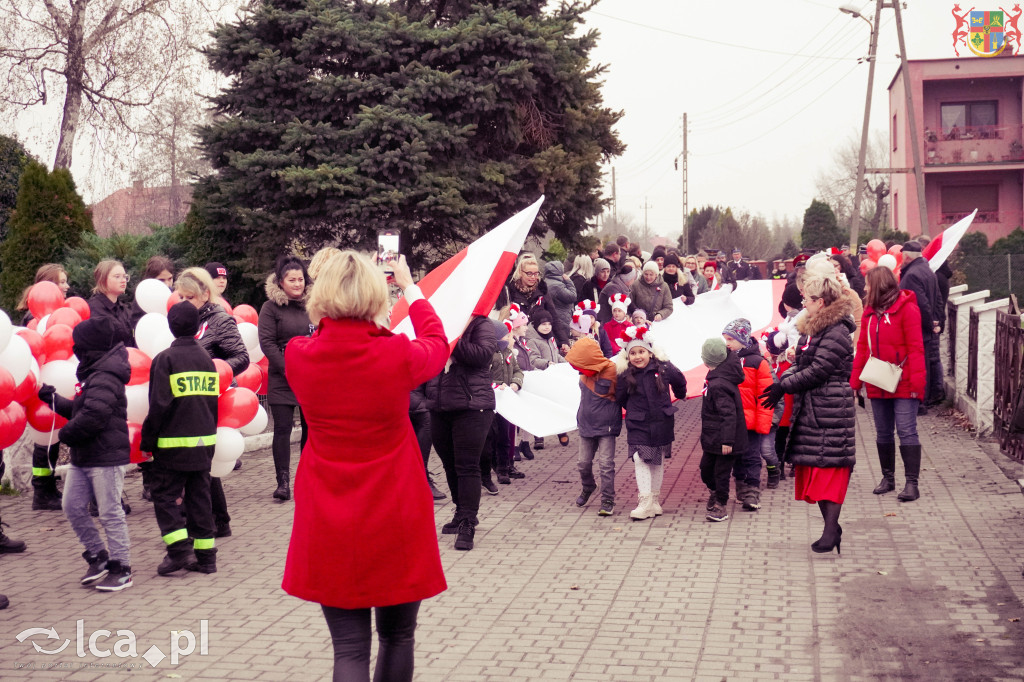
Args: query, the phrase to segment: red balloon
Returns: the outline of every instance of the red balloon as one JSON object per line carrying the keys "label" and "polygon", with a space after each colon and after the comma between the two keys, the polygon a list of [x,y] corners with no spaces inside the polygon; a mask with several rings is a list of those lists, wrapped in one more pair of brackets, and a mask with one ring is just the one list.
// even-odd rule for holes
{"label": "red balloon", "polygon": [[220,394],[223,395],[231,386],[232,381],[234,377],[232,370],[227,362],[219,358],[213,360],[219,376],[219,386]]}
{"label": "red balloon", "polygon": [[868,258],[873,261],[877,261],[879,257],[880,257],[886,253],[886,246],[880,239],[872,239],[867,243],[866,247]]}
{"label": "red balloon", "polygon": [[141,425],[129,422],[127,425],[130,442],[130,462],[136,464],[147,461],[152,458],[150,453],[143,453],[141,450]]}
{"label": "red balloon", "polygon": [[902,253],[902,245],[893,245],[887,252],[892,255],[896,258],[898,267],[902,265],[903,258]]}
{"label": "red balloon", "polygon": [[26,328],[33,331],[37,329],[39,323],[38,319],[33,318],[26,324]]}
{"label": "red balloon", "polygon": [[257,325],[258,323],[258,314],[254,307],[247,304],[241,304],[234,308],[233,316],[234,316],[237,322],[248,322]]}
{"label": "red balloon", "polygon": [[72,329],[83,320],[77,311],[67,306],[65,306],[51,313],[47,326],[63,324]]}
{"label": "red balloon", "polygon": [[258,393],[263,383],[263,372],[259,365],[255,363],[250,363],[249,367],[237,375],[235,379],[238,386],[246,388],[256,393]]}
{"label": "red balloon", "polygon": [[45,316],[52,313],[64,305],[64,296],[59,287],[54,282],[44,281],[35,284],[30,288],[27,299],[29,310],[35,319],[40,319]]}
{"label": "red balloon", "polygon": [[58,324],[56,325],[48,324],[46,329],[42,337],[44,346],[43,351],[47,362],[57,360],[66,360],[71,358],[73,354],[73,345],[72,332],[71,328],[64,324]]}
{"label": "red balloon", "polygon": [[251,422],[258,412],[259,403],[256,394],[247,388],[231,388],[220,396],[218,403],[218,427],[239,428]]}
{"label": "red balloon", "polygon": [[268,395],[269,379],[269,359],[265,356],[260,361],[256,363],[261,369],[263,377],[263,381],[258,392],[258,395]]}
{"label": "red balloon", "polygon": [[169,311],[171,307],[172,307],[183,300],[176,291],[173,291],[168,298],[166,305],[166,309]]}
{"label": "red balloon", "polygon": [[80,320],[84,321],[90,318],[91,312],[87,301],[80,297],[74,296],[66,299],[65,303],[66,307],[70,308],[79,314]]}
{"label": "red balloon", "polygon": [[225,299],[221,298],[219,304],[225,311],[229,316],[233,316],[233,309],[230,305]]}
{"label": "red balloon", "polygon": [[866,260],[862,260],[860,266],[862,274],[866,274],[870,270],[877,267],[877,261],[865,259]]}
{"label": "red balloon", "polygon": [[[23,338],[28,344],[33,355],[38,361],[44,355],[44,344],[43,337],[34,329],[22,329],[17,331],[17,334]],[[43,364],[41,361],[39,364]]]}
{"label": "red balloon", "polygon": [[131,369],[131,375],[128,384],[130,386],[143,384],[149,381],[151,365],[151,358],[142,351],[136,348],[128,348],[129,362]]}
{"label": "red balloon", "polygon": [[0,409],[5,408],[14,400],[17,387],[11,374],[4,368],[0,366]]}
{"label": "red balloon", "polygon": [[[7,407],[0,411],[0,450],[9,447],[20,439],[25,430],[26,420],[26,414],[24,409],[18,402],[12,402]],[[29,377],[32,376],[30,372]]]}
{"label": "red balloon", "polygon": [[16,388],[14,400],[18,403],[24,404],[36,396],[39,386],[35,376],[30,370],[22,383]]}
{"label": "red balloon", "polygon": [[60,429],[66,424],[68,420],[58,415],[56,415],[48,404],[40,401],[37,396],[34,400],[30,400],[25,407],[28,424],[38,431],[47,433],[55,429]]}

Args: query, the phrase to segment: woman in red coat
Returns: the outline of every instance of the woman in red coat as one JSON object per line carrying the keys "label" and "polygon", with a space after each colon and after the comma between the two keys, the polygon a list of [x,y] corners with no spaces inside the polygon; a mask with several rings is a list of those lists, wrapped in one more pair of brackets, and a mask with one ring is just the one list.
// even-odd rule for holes
{"label": "woman in red coat", "polygon": [[[916,421],[919,405],[925,398],[926,372],[920,313],[915,294],[908,290],[900,290],[894,275],[887,267],[871,269],[866,275],[866,301],[851,379],[851,387],[856,391],[864,384],[867,388],[867,395],[871,402],[876,431],[876,442],[883,478],[873,493],[882,494],[895,490],[895,446],[894,430],[898,433],[906,480],[905,489],[897,496],[901,502],[919,499],[918,482],[921,460],[921,450]],[[902,375],[895,391],[891,393],[860,380],[860,375],[870,355],[903,367]]]}
{"label": "woman in red coat", "polygon": [[368,680],[371,643],[370,609],[374,606],[380,647],[373,680],[411,680],[413,671],[413,638],[420,601],[446,590],[434,524],[433,499],[424,477],[420,449],[408,416],[410,391],[441,371],[448,357],[448,343],[440,320],[413,281],[403,258],[392,264],[396,283],[403,288],[417,339],[411,341],[380,326],[388,314],[389,296],[384,274],[369,258],[347,250],[325,263],[312,289],[307,306],[311,321],[320,326],[317,335],[292,339],[285,349],[285,373],[308,424],[308,439],[297,470],[294,487],[295,514],[282,587],[287,593],[322,605],[334,645],[334,680]]}

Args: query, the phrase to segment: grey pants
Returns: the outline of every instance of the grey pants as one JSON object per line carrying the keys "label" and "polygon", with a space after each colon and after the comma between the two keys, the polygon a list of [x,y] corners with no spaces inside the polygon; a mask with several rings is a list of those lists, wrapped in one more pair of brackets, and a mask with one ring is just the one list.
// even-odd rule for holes
{"label": "grey pants", "polygon": [[578,467],[583,489],[589,491],[598,490],[593,471],[594,461],[596,458],[601,478],[601,500],[614,501],[615,466],[614,461],[615,436],[584,437],[579,436],[580,444],[578,458]]}

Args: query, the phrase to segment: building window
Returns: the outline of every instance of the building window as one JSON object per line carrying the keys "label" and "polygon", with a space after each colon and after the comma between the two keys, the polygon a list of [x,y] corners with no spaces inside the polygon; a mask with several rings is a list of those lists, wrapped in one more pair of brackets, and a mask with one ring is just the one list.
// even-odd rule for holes
{"label": "building window", "polygon": [[941,206],[943,217],[943,222],[952,222],[961,218],[977,208],[979,212],[978,217],[979,222],[992,222],[996,220],[999,209],[999,187],[996,183],[988,185],[949,185],[941,187]]}
{"label": "building window", "polygon": [[963,135],[992,137],[996,137],[995,127],[998,122],[998,102],[994,100],[986,101],[951,103],[945,103],[941,105],[941,119],[942,131],[945,139],[960,139]]}
{"label": "building window", "polygon": [[892,228],[895,232],[899,230],[898,224],[899,210],[898,202],[899,196],[898,192],[893,192],[892,207]]}
{"label": "building window", "polygon": [[897,115],[893,113],[892,126],[892,135],[891,133],[892,141],[892,147],[893,151],[897,151],[897,137],[898,139],[897,130]]}

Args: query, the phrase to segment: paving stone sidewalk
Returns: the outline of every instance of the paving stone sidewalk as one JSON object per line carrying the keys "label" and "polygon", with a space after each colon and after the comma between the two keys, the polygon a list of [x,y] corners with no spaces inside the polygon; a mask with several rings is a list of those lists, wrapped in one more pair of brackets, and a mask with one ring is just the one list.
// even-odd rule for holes
{"label": "paving stone sidewalk", "polygon": [[[705,489],[699,479],[699,399],[680,406],[673,457],[667,465],[662,498],[665,515],[652,521],[631,522],[627,513],[636,503],[635,483],[622,436],[617,453],[616,514],[598,518],[598,498],[577,509],[576,434],[566,449],[551,438],[536,460],[519,465],[528,477],[483,498],[476,550],[457,553],[451,536],[439,536],[449,590],[422,607],[417,635],[417,680],[733,680],[1024,679],[1024,547],[1024,496],[971,437],[940,416],[918,421],[924,447],[921,500],[907,504],[870,493],[880,476],[870,415],[858,409],[858,460],[841,520],[844,530],[843,555],[816,555],[808,547],[822,531],[818,507],[793,501],[793,481],[762,493],[763,509],[749,514],[730,502],[730,520],[715,524],[704,521]],[[219,541],[219,574],[156,576],[163,549],[150,504],[140,501],[141,481],[134,473],[128,481],[135,586],[123,593],[103,594],[77,584],[85,567],[76,538],[60,512],[32,512],[30,496],[0,498],[6,533],[30,545],[23,555],[0,555],[0,589],[13,603],[0,617],[0,679],[114,680],[128,677],[222,680],[330,679],[330,642],[319,607],[284,595],[280,585],[293,508],[270,499],[275,486],[269,450],[246,455],[244,467],[224,481],[235,535]],[[137,641],[135,658],[121,657],[113,645],[128,640],[129,629]],[[451,504],[435,506],[437,527],[451,519]],[[102,628],[95,647],[114,654],[102,658],[90,652],[89,636]],[[196,649],[172,662],[172,642],[187,651],[191,634]],[[28,628],[55,628],[55,638],[41,632],[16,640]],[[153,665],[142,657],[153,646],[165,657]],[[75,632],[82,620],[81,645]]]}

